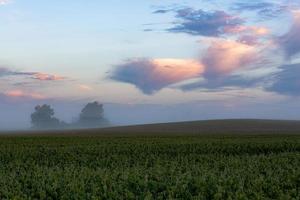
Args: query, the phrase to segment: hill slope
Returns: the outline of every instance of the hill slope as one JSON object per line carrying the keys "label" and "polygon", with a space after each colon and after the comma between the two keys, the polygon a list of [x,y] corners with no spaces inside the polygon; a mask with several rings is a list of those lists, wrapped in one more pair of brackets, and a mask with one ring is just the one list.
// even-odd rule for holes
{"label": "hill slope", "polygon": [[162,134],[166,133],[168,134],[172,133],[177,134],[296,134],[300,133],[300,121],[280,120],[269,120],[247,119],[230,119],[228,120],[208,120],[202,121],[180,122],[173,123],[151,124],[144,125],[128,126],[108,128],[97,130],[90,131],[94,132],[95,131],[100,132],[123,133],[141,133],[150,134],[156,133]]}
{"label": "hill slope", "polygon": [[[29,131],[20,132],[20,131],[10,132],[7,134],[20,135],[56,135],[60,134],[65,135],[119,135],[123,136],[130,135],[221,135],[248,135],[283,134],[300,135],[300,121],[284,120],[271,120],[249,119],[228,119],[226,120],[206,120],[200,121],[178,122],[171,123],[151,124],[128,126],[110,127],[110,128],[71,130],[51,130]],[[0,135],[6,135],[7,133],[1,133]]]}

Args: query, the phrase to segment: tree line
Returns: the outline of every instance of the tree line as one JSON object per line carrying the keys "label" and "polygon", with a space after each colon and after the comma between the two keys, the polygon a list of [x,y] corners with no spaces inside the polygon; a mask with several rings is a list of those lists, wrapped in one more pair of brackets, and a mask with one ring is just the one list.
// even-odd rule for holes
{"label": "tree line", "polygon": [[96,101],[94,102],[88,103],[81,111],[77,120],[71,123],[67,123],[55,117],[55,113],[53,108],[49,105],[46,104],[42,105],[38,105],[34,108],[34,112],[31,115],[31,120],[32,128],[35,129],[54,129],[77,128],[91,128],[104,127],[109,125],[109,121],[104,117],[104,110],[103,105]]}

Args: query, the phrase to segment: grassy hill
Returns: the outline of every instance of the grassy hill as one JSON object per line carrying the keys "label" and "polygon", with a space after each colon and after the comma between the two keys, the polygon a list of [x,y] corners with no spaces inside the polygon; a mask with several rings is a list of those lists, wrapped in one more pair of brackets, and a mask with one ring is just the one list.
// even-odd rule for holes
{"label": "grassy hill", "polygon": [[123,133],[130,132],[128,133],[161,134],[225,134],[295,134],[300,133],[300,121],[284,120],[271,120],[249,119],[230,119],[226,120],[211,120],[197,121],[181,122],[169,123],[153,124],[130,126],[116,127],[103,129],[99,130],[90,130],[96,132],[102,133],[106,132],[117,133]]}
{"label": "grassy hill", "polygon": [[122,126],[111,127],[107,128],[91,129],[67,130],[22,131],[6,132],[1,134],[18,135],[37,135],[41,134],[48,135],[55,135],[59,134],[66,135],[108,135],[106,134],[113,135],[255,135],[282,134],[286,135],[291,134],[291,135],[300,134],[300,121],[294,120],[276,120],[254,119],[226,119],[224,120],[208,120],[198,121],[176,122],[169,123],[149,124],[142,125]]}
{"label": "grassy hill", "polygon": [[0,199],[299,199],[300,177],[300,121],[248,120],[213,120],[204,121],[158,124],[108,128],[104,129],[83,130],[24,132],[28,135],[22,135],[0,136]]}

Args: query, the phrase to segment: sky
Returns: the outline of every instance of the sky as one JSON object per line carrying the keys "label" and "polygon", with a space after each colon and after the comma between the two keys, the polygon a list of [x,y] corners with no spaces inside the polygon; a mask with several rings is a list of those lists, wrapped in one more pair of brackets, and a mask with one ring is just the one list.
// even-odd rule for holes
{"label": "sky", "polygon": [[57,116],[69,122],[73,120],[87,102],[96,100],[104,104],[105,114],[116,125],[227,118],[300,119],[300,2],[296,0],[255,0],[251,1],[233,0],[154,0],[104,1],[88,0],[84,1],[58,0],[49,1],[27,0],[0,0],[0,129],[22,129],[30,126],[30,115],[35,105],[47,103],[53,106]]}

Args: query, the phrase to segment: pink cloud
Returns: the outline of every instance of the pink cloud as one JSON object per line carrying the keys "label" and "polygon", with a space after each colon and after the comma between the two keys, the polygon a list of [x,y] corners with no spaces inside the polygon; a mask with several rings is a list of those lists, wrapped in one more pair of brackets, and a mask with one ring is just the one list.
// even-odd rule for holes
{"label": "pink cloud", "polygon": [[255,47],[242,43],[236,41],[228,40],[215,40],[207,50],[202,58],[202,63],[207,67],[204,74],[206,78],[210,78],[229,74],[236,70],[246,66],[254,63],[258,59],[258,55]]}
{"label": "pink cloud", "polygon": [[257,50],[257,47],[232,40],[214,39],[200,60],[184,59],[133,59],[117,66],[111,77],[114,80],[129,83],[134,85],[146,94],[151,94],[173,84],[195,78],[203,77],[212,83],[218,77],[222,77],[231,75],[235,71],[243,68],[255,63],[259,58]]}
{"label": "pink cloud", "polygon": [[201,76],[204,71],[204,66],[199,62],[195,60],[183,59],[132,59],[120,65],[118,65],[111,78],[115,80],[124,82],[129,83],[134,85],[145,93],[150,94],[172,84],[176,83],[193,78]]}
{"label": "pink cloud", "polygon": [[93,89],[93,88],[87,85],[83,84],[79,84],[77,87],[80,89],[78,90],[85,91],[92,91]]}
{"label": "pink cloud", "polygon": [[237,41],[244,44],[248,45],[255,46],[260,44],[259,40],[257,36],[249,35],[243,35],[239,37]]}
{"label": "pink cloud", "polygon": [[34,79],[42,81],[54,81],[63,80],[67,78],[59,75],[51,74],[50,74],[39,72],[28,72],[12,70],[8,68],[2,67],[0,67],[0,76],[28,76]]}
{"label": "pink cloud", "polygon": [[239,25],[241,26],[232,26],[234,27],[229,26],[224,28],[224,30],[226,33],[237,34],[246,34],[244,33],[260,36],[264,36],[269,34],[270,32],[270,30],[269,29],[265,27],[253,26]]}
{"label": "pink cloud", "polygon": [[154,67],[152,75],[154,79],[159,80],[157,81],[165,80],[171,84],[174,83],[199,76],[204,73],[204,66],[200,63],[194,60],[174,59],[154,59],[153,58],[152,63],[155,67]]}
{"label": "pink cloud", "polygon": [[34,73],[33,76],[33,78],[38,80],[45,81],[51,81],[62,80],[66,78],[58,75],[55,75],[43,73]]}
{"label": "pink cloud", "polygon": [[259,27],[253,26],[251,27],[251,26],[249,27],[253,34],[260,35],[260,36],[264,36],[270,34],[271,31],[267,28],[265,27]]}
{"label": "pink cloud", "polygon": [[21,90],[12,90],[8,91],[4,94],[8,97],[17,98],[24,98],[39,99],[45,99],[45,96],[42,95],[37,93],[33,93],[25,92]]}

